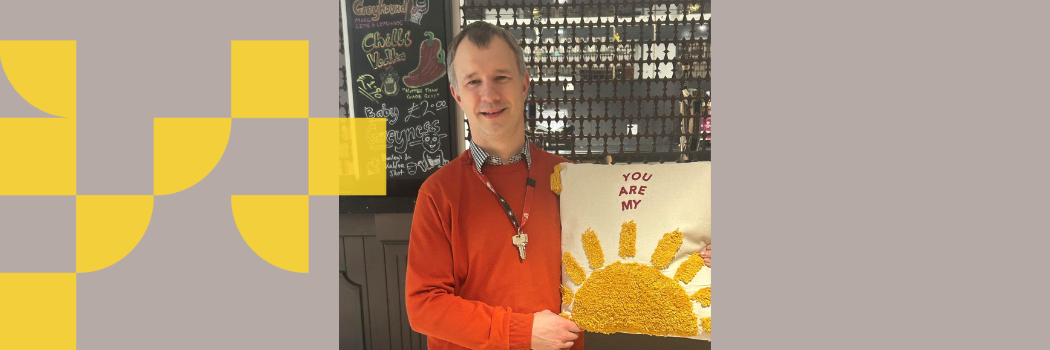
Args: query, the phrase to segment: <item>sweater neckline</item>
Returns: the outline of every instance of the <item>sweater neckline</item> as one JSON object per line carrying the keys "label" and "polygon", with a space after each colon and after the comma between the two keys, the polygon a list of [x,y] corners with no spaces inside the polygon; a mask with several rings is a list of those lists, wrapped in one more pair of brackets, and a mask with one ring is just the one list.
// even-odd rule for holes
{"label": "sweater neckline", "polygon": [[482,173],[487,174],[502,174],[518,172],[528,172],[528,168],[525,161],[521,161],[513,163],[502,165],[498,165],[484,164],[482,168]]}

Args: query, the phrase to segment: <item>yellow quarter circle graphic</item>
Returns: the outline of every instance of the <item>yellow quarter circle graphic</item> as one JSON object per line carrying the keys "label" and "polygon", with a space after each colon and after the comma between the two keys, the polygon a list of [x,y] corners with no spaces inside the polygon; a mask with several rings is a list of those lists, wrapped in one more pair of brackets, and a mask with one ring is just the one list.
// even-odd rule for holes
{"label": "yellow quarter circle graphic", "polygon": [[0,62],[10,84],[25,101],[44,112],[61,117],[76,118],[76,41],[14,40],[0,40]]}
{"label": "yellow quarter circle graphic", "polygon": [[228,142],[232,125],[232,118],[154,118],[154,195],[172,194],[187,189],[206,177],[221,159]]}
{"label": "yellow quarter circle graphic", "polygon": [[76,349],[76,273],[0,273],[0,349]]}
{"label": "yellow quarter circle graphic", "polygon": [[64,118],[0,118],[0,195],[76,195],[76,119]]}
{"label": "yellow quarter circle graphic", "polygon": [[262,259],[279,268],[294,272],[307,273],[309,264],[309,195],[232,195],[231,200],[232,213],[237,227],[242,237],[250,248]]}
{"label": "yellow quarter circle graphic", "polygon": [[308,41],[231,41],[231,117],[236,118],[307,118],[309,114],[309,66]]}
{"label": "yellow quarter circle graphic", "polygon": [[101,270],[121,260],[137,246],[150,223],[153,207],[153,196],[147,195],[77,195],[76,203],[76,273],[83,273]]}

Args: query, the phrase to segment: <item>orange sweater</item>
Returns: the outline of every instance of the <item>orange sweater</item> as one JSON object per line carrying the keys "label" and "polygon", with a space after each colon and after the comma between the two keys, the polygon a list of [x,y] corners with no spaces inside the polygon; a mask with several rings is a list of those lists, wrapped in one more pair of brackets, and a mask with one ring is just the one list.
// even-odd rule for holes
{"label": "orange sweater", "polygon": [[[429,177],[419,192],[412,223],[405,290],[408,318],[413,329],[428,336],[428,349],[528,349],[531,344],[533,313],[546,309],[557,314],[560,310],[561,250],[561,235],[558,199],[550,189],[550,178],[555,164],[568,161],[530,145],[536,183],[530,217],[523,228],[529,239],[524,263],[519,261],[519,252],[510,239],[516,232],[496,198],[473,172],[473,159],[465,152]],[[498,166],[484,165],[482,171],[511,206],[521,223],[527,174],[526,161],[511,164]],[[573,349],[583,349],[583,334],[574,343]]]}

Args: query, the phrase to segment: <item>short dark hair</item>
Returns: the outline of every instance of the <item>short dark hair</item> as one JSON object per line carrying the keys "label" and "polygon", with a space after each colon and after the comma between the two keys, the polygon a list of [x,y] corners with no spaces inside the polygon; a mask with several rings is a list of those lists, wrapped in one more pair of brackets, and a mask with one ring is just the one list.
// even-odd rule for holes
{"label": "short dark hair", "polygon": [[446,56],[447,71],[450,81],[453,86],[457,86],[457,79],[454,72],[453,63],[456,56],[458,45],[462,42],[464,38],[469,38],[470,42],[479,47],[483,48],[487,47],[490,41],[494,36],[498,36],[504,40],[512,50],[515,57],[520,77],[524,78],[526,71],[523,52],[517,41],[510,32],[505,29],[484,21],[477,21],[463,27],[459,33],[453,38]]}

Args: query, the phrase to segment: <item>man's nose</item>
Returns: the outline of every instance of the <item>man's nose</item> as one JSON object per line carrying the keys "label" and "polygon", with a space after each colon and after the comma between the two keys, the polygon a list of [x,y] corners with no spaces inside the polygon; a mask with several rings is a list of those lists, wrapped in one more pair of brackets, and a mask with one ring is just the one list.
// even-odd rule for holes
{"label": "man's nose", "polygon": [[482,101],[491,103],[498,102],[502,99],[498,89],[493,83],[487,83],[482,85],[480,91],[480,96]]}

